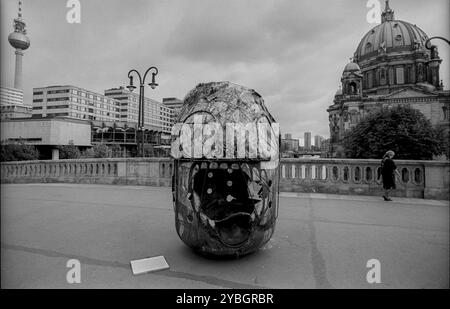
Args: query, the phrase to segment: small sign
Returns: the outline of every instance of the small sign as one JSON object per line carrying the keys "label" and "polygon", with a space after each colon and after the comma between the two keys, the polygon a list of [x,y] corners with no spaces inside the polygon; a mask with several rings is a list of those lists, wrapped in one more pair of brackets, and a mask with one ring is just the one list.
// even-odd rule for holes
{"label": "small sign", "polygon": [[156,256],[158,257],[144,258],[146,259],[135,260],[130,262],[131,264],[133,274],[136,275],[142,274],[155,271],[168,269],[169,265],[168,264],[163,256]]}

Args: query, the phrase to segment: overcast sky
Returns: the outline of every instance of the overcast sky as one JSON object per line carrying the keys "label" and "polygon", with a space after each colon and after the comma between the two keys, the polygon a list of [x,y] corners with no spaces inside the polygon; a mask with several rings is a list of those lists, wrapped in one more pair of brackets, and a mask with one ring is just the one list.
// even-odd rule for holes
{"label": "overcast sky", "polygon": [[[291,133],[295,137],[303,138],[303,132],[307,131],[329,137],[327,110],[339,85],[342,71],[364,34],[376,25],[367,23],[367,0],[314,0],[310,1],[288,0],[129,0],[81,0],[81,24],[69,24],[66,20],[66,0],[24,0],[23,17],[26,22],[31,44],[24,57],[24,81],[25,101],[31,102],[33,87],[70,84],[101,93],[106,89],[128,84],[127,73],[130,68],[145,69],[150,66],[158,66],[157,82],[161,85],[155,90],[146,87],[146,96],[160,101],[165,97],[178,97],[183,99],[187,92],[200,82],[228,80],[254,89],[262,95],[270,111],[281,125],[282,133]],[[439,35],[450,38],[449,0],[391,0],[390,5],[398,19],[416,24],[430,36]],[[17,0],[1,0],[1,86],[12,86],[14,75],[14,52],[7,41],[7,36],[12,30],[12,20],[17,14]],[[433,41],[438,47],[442,58],[441,73],[445,88],[449,89],[449,46],[441,41]]]}

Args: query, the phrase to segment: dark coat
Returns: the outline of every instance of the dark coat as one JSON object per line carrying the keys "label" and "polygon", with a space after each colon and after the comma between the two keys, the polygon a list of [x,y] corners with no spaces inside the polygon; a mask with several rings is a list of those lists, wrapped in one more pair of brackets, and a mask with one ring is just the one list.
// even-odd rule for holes
{"label": "dark coat", "polygon": [[382,171],[381,171],[383,182],[383,188],[386,189],[394,189],[396,188],[395,177],[395,171],[397,167],[396,166],[393,160],[389,158],[387,158],[382,161]]}

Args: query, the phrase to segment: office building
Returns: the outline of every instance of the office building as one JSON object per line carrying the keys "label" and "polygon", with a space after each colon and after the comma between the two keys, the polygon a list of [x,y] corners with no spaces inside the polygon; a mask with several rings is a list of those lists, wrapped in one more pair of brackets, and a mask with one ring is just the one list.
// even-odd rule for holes
{"label": "office building", "polygon": [[[161,128],[162,132],[169,134],[174,123],[174,119],[175,111],[172,109],[155,100],[145,97],[144,100],[144,125],[148,126]],[[131,92],[127,89],[123,87],[107,89],[104,93],[106,97],[119,101],[120,111],[120,120],[122,121],[136,123],[138,122],[139,98],[139,92]]]}
{"label": "office building", "polygon": [[307,150],[311,149],[311,132],[305,132],[304,135],[304,149]]}
{"label": "office building", "polygon": [[314,140],[315,141],[314,145],[317,150],[320,150],[321,148],[322,141],[325,139],[323,137],[319,135],[315,135]]}
{"label": "office building", "polygon": [[120,120],[120,102],[111,98],[105,96],[88,90],[73,86],[68,85],[66,86],[52,86],[33,89],[33,109],[32,113],[34,118],[47,117],[64,117],[88,120],[109,121],[113,121]]}
{"label": "office building", "polygon": [[284,138],[281,139],[281,151],[282,153],[293,152],[297,152],[299,149],[299,140],[297,139],[293,139],[291,134],[285,134]]}

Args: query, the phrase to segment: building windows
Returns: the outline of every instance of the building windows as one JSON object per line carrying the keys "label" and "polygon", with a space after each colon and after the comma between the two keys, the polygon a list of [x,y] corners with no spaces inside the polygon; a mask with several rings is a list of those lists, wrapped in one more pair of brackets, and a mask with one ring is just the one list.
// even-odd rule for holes
{"label": "building windows", "polygon": [[392,85],[394,84],[394,73],[393,68],[389,68],[389,84]]}
{"label": "building windows", "polygon": [[67,116],[70,114],[66,112],[64,113],[50,113],[46,115],[49,117],[54,117],[63,116]]}
{"label": "building windows", "polygon": [[403,67],[399,67],[397,68],[396,69],[396,78],[397,84],[404,84],[404,69]]}
{"label": "building windows", "polygon": [[42,102],[43,102],[43,99],[33,99],[33,103]]}
{"label": "building windows", "polygon": [[65,93],[69,93],[70,90],[68,89],[64,89],[62,90],[56,90],[48,91],[48,94],[56,94]]}
{"label": "building windows", "polygon": [[69,108],[69,105],[57,105],[53,106],[47,106],[47,109],[60,109]]}
{"label": "building windows", "polygon": [[371,71],[367,73],[368,87],[368,88],[372,88],[373,86],[373,72]]}
{"label": "building windows", "polygon": [[386,83],[386,70],[385,68],[381,68],[380,71],[380,85],[385,85]]}
{"label": "building windows", "polygon": [[43,91],[36,91],[32,93],[34,94],[32,95],[43,95]]}
{"label": "building windows", "polygon": [[59,98],[51,98],[47,99],[48,102],[63,101],[68,101],[69,99],[69,97],[63,97]]}
{"label": "building windows", "polygon": [[33,106],[33,110],[42,110],[42,106]]}

